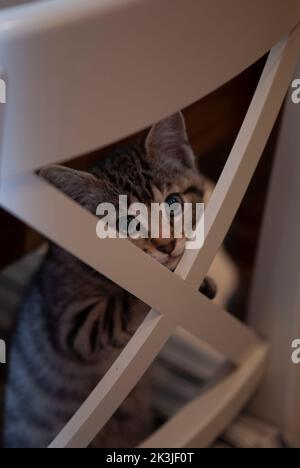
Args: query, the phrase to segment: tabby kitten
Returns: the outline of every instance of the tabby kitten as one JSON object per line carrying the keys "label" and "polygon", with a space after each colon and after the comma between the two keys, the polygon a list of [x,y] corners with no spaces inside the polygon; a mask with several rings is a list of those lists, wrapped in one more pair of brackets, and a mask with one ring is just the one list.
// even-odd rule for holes
{"label": "tabby kitten", "polygon": [[[11,347],[6,395],[4,441],[5,447],[47,447],[92,391],[142,320],[145,312],[144,308],[128,293],[75,258],[55,245],[50,245],[48,253],[37,275],[20,313]],[[127,195],[130,203],[137,201],[145,203],[169,201],[174,194],[185,202],[203,202],[203,182],[196,169],[194,155],[189,144],[182,114],[177,114],[153,126],[144,145],[130,146],[102,160],[88,174],[57,166],[44,168],[40,175],[95,215],[99,203],[106,201],[117,205],[119,195]],[[140,384],[131,394],[93,443],[94,447],[133,447],[152,431],[153,424],[147,389]],[[135,243],[146,252],[165,266],[174,270],[185,249],[185,239],[144,239]],[[209,284],[205,283],[202,290],[210,295]]]}

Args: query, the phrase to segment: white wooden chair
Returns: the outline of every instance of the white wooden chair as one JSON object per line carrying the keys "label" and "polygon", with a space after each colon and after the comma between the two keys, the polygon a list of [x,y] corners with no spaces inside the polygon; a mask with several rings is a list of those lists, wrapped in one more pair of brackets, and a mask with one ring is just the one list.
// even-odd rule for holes
{"label": "white wooden chair", "polygon": [[[285,97],[300,53],[300,0],[225,0],[162,0],[158,1],[114,0],[47,0],[3,11],[0,15],[0,76],[7,84],[7,103],[1,105],[0,202],[3,207],[142,300],[152,308],[144,322],[107,374],[55,440],[50,447],[86,447],[118,408],[173,333],[180,327],[194,336],[204,349],[220,353],[233,364],[233,371],[205,394],[188,405],[148,440],[143,443],[142,447],[204,447],[209,445],[226,427],[253,395],[266,371],[268,345],[256,333],[197,292],[228,230],[251,179]],[[270,55],[246,117],[226,165],[206,210],[205,246],[201,251],[188,251],[174,275],[127,242],[115,240],[100,241],[95,235],[96,219],[58,191],[35,175],[35,170],[48,163],[60,163],[108,144],[135,132],[200,99],[232,78],[270,50]],[[128,272],[126,264],[136,266]],[[157,294],[163,285],[165,294]]]}

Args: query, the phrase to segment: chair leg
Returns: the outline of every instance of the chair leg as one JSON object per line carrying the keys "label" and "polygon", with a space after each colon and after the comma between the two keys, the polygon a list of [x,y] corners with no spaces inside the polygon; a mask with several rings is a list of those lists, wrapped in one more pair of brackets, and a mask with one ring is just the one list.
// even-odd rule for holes
{"label": "chair leg", "polygon": [[[292,341],[300,337],[300,251],[299,247],[300,233],[299,203],[300,195],[299,177],[300,173],[300,137],[299,128],[300,106],[293,104],[289,95],[284,111],[275,157],[275,164],[273,172],[260,246],[252,295],[249,312],[249,323],[266,337],[271,345],[271,360],[268,372],[263,385],[253,403],[252,409],[255,414],[278,426],[286,435],[290,436],[296,446],[300,446],[300,367],[292,363]],[[296,77],[300,77],[300,63],[297,69]]]}

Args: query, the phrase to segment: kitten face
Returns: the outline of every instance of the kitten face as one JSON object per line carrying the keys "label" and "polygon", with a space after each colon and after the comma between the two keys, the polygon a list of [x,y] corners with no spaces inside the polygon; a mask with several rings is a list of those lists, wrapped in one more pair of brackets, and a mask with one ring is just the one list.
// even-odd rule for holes
{"label": "kitten face", "polygon": [[[161,227],[159,224],[160,236],[157,238],[151,238],[151,219],[149,219],[149,238],[131,239],[132,243],[156,260],[174,272],[185,250],[186,242],[186,238],[182,236],[181,238],[175,237],[174,227],[174,223],[171,222],[170,237],[164,239]],[[202,202],[202,193],[198,187],[196,191],[195,185],[192,186],[192,190],[190,190],[190,184],[191,176],[186,178],[182,175],[177,174],[177,184],[175,181],[163,186],[155,182],[151,187],[153,196],[151,202],[160,204],[164,203],[171,204],[173,201],[179,204]],[[151,208],[148,206],[150,213]],[[193,183],[196,183],[195,178]]]}
{"label": "kitten face", "polygon": [[[85,173],[57,166],[51,166],[42,170],[40,174],[57,187],[95,215],[99,203],[111,203],[118,209],[120,195],[127,195],[129,205],[136,202],[143,203],[150,209],[151,203],[171,203],[175,200],[179,203],[190,203],[194,204],[203,202],[203,181],[196,169],[194,155],[188,140],[182,114],[176,114],[153,126],[144,145],[129,146],[102,160],[89,173]],[[186,238],[174,239],[174,231],[171,225],[171,238],[164,238],[161,234],[160,238],[130,239],[136,246],[168,268],[174,271],[185,250]]]}

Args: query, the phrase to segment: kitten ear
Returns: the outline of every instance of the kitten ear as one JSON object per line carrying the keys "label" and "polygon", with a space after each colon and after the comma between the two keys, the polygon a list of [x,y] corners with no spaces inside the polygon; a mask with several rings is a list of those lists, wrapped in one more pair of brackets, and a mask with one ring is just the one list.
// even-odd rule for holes
{"label": "kitten ear", "polygon": [[195,158],[189,142],[184,119],[183,114],[179,112],[154,125],[150,131],[146,140],[146,150],[149,157],[154,158],[168,157],[179,160],[185,165],[189,167],[194,167],[195,163]]}
{"label": "kitten ear", "polygon": [[92,195],[93,198],[97,188],[98,180],[91,174],[62,166],[52,165],[44,168],[39,171],[38,174],[75,201],[85,206],[88,206]]}

